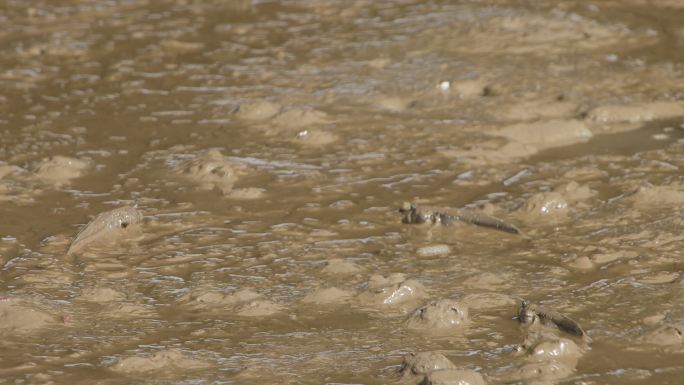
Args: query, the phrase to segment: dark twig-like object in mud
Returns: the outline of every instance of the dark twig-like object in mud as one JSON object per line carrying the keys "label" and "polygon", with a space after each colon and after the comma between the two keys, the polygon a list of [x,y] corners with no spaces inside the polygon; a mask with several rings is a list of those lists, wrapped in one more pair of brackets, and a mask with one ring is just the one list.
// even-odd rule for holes
{"label": "dark twig-like object in mud", "polygon": [[462,222],[514,234],[520,234],[521,232],[517,227],[492,216],[463,209],[419,207],[406,201],[399,210],[402,215],[402,222],[408,224],[421,224],[423,223],[447,225],[454,222]]}

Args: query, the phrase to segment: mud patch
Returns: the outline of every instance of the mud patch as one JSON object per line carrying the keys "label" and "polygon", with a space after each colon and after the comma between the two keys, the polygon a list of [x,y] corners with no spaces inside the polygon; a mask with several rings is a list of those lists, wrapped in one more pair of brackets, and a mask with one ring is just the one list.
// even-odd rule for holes
{"label": "mud patch", "polygon": [[91,164],[89,161],[80,159],[62,156],[54,156],[41,162],[36,166],[35,173],[36,177],[43,182],[57,186],[59,186],[70,183],[72,180],[82,176],[91,168]]}
{"label": "mud patch", "polygon": [[143,356],[131,356],[123,358],[109,368],[118,372],[130,374],[157,373],[161,373],[166,370],[195,370],[207,368],[211,366],[208,362],[187,355],[176,349],[165,349],[154,353]]}
{"label": "mud patch", "polygon": [[372,305],[376,307],[393,306],[403,308],[428,297],[425,289],[421,283],[412,279],[406,279],[405,274],[397,273],[388,276],[372,275],[368,283],[368,289],[358,296],[359,301],[365,305]]}
{"label": "mud patch", "polygon": [[215,189],[224,194],[230,194],[235,183],[238,179],[238,170],[241,168],[236,163],[232,162],[222,155],[220,151],[212,149],[198,154],[191,159],[185,161],[179,165],[173,168],[173,172],[197,184],[199,188],[209,190]]}
{"label": "mud patch", "polygon": [[19,299],[3,298],[0,301],[0,333],[6,336],[18,334],[23,335],[34,332],[40,331],[48,327],[57,325],[55,317],[47,313],[33,307],[20,303]]}
{"label": "mud patch", "polygon": [[306,303],[323,304],[337,304],[346,302],[352,297],[352,293],[333,287],[328,288],[320,289],[306,295],[302,300],[302,301]]}
{"label": "mud patch", "polygon": [[432,301],[414,311],[409,317],[406,322],[407,327],[411,329],[423,330],[428,332],[441,331],[455,328],[462,327],[468,322],[468,309],[464,304],[454,300],[442,299],[444,300]]}
{"label": "mud patch", "polygon": [[553,120],[531,123],[523,123],[505,127],[496,132],[496,134],[504,137],[522,146],[524,155],[532,155],[538,152],[551,148],[563,146],[581,142],[585,142],[592,137],[592,133],[581,121],[573,120]]}

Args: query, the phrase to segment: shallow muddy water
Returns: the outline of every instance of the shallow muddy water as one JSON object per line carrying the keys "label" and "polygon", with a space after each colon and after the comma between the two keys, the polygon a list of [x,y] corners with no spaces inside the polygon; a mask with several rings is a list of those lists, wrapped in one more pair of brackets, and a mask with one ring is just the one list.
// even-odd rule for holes
{"label": "shallow muddy water", "polygon": [[[407,384],[428,383],[509,384],[679,384],[684,373],[684,282],[682,275],[684,168],[684,7],[679,0],[579,1],[130,1],[8,1],[0,5],[0,275],[0,383],[178,383]],[[403,202],[435,208],[436,218],[451,225],[401,223]],[[466,211],[473,222],[497,223],[492,229],[462,222]],[[501,222],[522,233],[497,231]]]}

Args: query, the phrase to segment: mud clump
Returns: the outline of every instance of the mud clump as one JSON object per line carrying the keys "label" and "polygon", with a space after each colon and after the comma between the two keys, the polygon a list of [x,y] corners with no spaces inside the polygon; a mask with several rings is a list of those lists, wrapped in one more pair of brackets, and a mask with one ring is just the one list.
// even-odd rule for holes
{"label": "mud clump", "polygon": [[456,369],[456,366],[446,357],[442,354],[437,352],[420,352],[418,353],[409,353],[404,356],[400,371],[405,376],[414,376],[425,375],[434,371]]}
{"label": "mud clump", "polygon": [[111,288],[107,287],[90,287],[92,288],[85,289],[81,295],[77,299],[88,302],[101,303],[114,302],[118,302],[122,301],[126,299],[126,295],[123,293]]}
{"label": "mud clump", "polygon": [[21,304],[18,299],[6,298],[0,299],[0,335],[25,334],[37,331],[56,323],[56,319],[49,314],[25,304]]}
{"label": "mud clump", "polygon": [[24,173],[27,171],[22,168],[14,165],[0,164],[0,180],[8,176],[13,175]]}
{"label": "mud clump", "polygon": [[246,188],[232,189],[226,196],[229,198],[237,200],[253,200],[263,198],[266,194],[266,190],[261,188],[251,187]]}
{"label": "mud clump", "polygon": [[188,294],[181,298],[182,301],[187,302],[193,306],[199,308],[204,308],[219,307],[217,308],[231,307],[251,301],[252,301],[261,297],[261,295],[249,289],[243,289],[233,293],[226,293],[215,289],[198,287],[194,289]]}
{"label": "mud clump", "polygon": [[280,312],[283,310],[283,306],[274,302],[267,300],[254,300],[243,305],[236,310],[236,314],[243,317],[260,317],[269,316]]}
{"label": "mud clump", "polygon": [[496,116],[503,121],[526,121],[549,120],[569,118],[576,115],[578,107],[576,103],[569,101],[538,99],[533,100],[527,100],[507,106],[503,106],[501,110],[495,112]]}
{"label": "mud clump", "polygon": [[272,120],[274,124],[287,127],[291,126],[302,127],[326,123],[328,120],[327,114],[321,111],[294,108],[285,111],[279,114]]}
{"label": "mud clump", "polygon": [[282,106],[274,102],[262,101],[263,102],[246,103],[240,104],[238,111],[236,112],[236,116],[241,119],[256,121],[266,120],[272,118],[278,114],[282,108]]}
{"label": "mud clump", "polygon": [[581,256],[568,261],[566,265],[570,268],[578,270],[590,270],[595,268],[596,266],[589,257],[585,256]]}
{"label": "mud clump", "polygon": [[463,304],[457,301],[448,299],[429,302],[412,313],[407,320],[406,324],[408,328],[429,331],[441,331],[463,326],[468,320],[468,308]]}
{"label": "mud clump", "polygon": [[601,265],[609,263],[618,260],[624,260],[624,261],[638,257],[639,253],[635,251],[631,250],[616,250],[614,251],[600,250],[588,257],[589,261],[593,264]]}
{"label": "mud clump", "polygon": [[586,200],[592,198],[598,193],[585,185],[581,185],[575,181],[571,181],[571,182],[559,185],[553,191],[560,194],[570,203],[574,203]]}
{"label": "mud clump", "polygon": [[400,371],[404,379],[412,379],[419,382],[422,385],[482,385],[487,384],[481,374],[472,370],[458,368],[446,357],[442,354],[437,352],[429,351],[430,352],[409,353],[404,356]]}
{"label": "mud clump", "polygon": [[352,295],[350,292],[334,287],[319,289],[306,295],[301,302],[318,304],[322,305],[327,304],[337,304],[346,302],[350,299]]}
{"label": "mud clump", "polygon": [[[230,194],[236,181],[238,180],[238,172],[240,166],[229,160],[221,154],[219,150],[212,149],[203,152],[197,155],[192,159],[183,163],[174,169],[175,172],[185,178],[197,184],[201,189],[210,190],[215,189],[225,195]],[[253,193],[247,192],[243,197],[236,193],[237,198],[254,198]]]}
{"label": "mud clump", "polygon": [[58,155],[45,159],[38,164],[35,171],[35,174],[38,179],[44,182],[55,186],[59,186],[69,184],[71,180],[80,177],[85,174],[85,172],[91,168],[91,163],[88,161],[75,158]]}
{"label": "mud clump", "polygon": [[504,137],[523,146],[528,156],[543,150],[587,141],[592,137],[592,133],[581,121],[573,120],[552,120],[532,123],[521,123],[505,127],[496,132],[497,135]]}
{"label": "mud clump", "polygon": [[517,302],[514,298],[506,294],[491,292],[486,293],[472,294],[466,296],[463,300],[464,304],[470,309],[478,310],[501,309],[508,309],[515,305]]}
{"label": "mud clump", "polygon": [[491,290],[505,286],[510,282],[510,278],[504,274],[498,273],[499,274],[491,273],[482,273],[464,279],[462,282],[465,287],[472,288],[476,288],[480,289]]}
{"label": "mud clump", "polygon": [[205,47],[204,43],[194,42],[190,42],[175,40],[165,40],[160,43],[162,49],[167,51],[181,54],[195,52],[200,51]]}
{"label": "mud clump", "polygon": [[123,358],[109,368],[118,372],[136,374],[155,372],[160,372],[171,369],[184,370],[191,370],[207,368],[211,366],[210,364],[201,360],[187,356],[177,349],[164,349],[153,354],[144,356],[132,356]]}
{"label": "mud clump", "polygon": [[299,132],[294,136],[295,143],[299,143],[305,145],[314,147],[327,145],[335,142],[339,140],[339,136],[332,132],[319,129],[307,129]]}
{"label": "mud clump", "polygon": [[203,287],[197,287],[179,299],[179,303],[184,304],[192,309],[210,312],[220,312],[242,317],[262,317],[272,315],[280,312],[284,310],[284,306],[268,299],[262,298],[262,295],[247,288],[231,293],[225,292],[219,289]]}
{"label": "mud clump", "polygon": [[656,207],[664,205],[670,206],[673,205],[681,205],[684,201],[684,187],[678,184],[671,184],[673,185],[651,186],[653,185],[640,186],[633,194],[626,198],[626,201],[638,208],[647,208]]}
{"label": "mud clump", "polygon": [[394,306],[411,304],[426,298],[427,294],[423,286],[420,282],[412,279],[406,279],[404,274],[397,273],[386,277],[379,275],[375,275],[371,277],[368,283],[368,289],[359,295],[359,299],[363,304],[377,306]]}
{"label": "mud clump", "polygon": [[399,113],[404,111],[412,107],[416,104],[415,100],[409,97],[389,95],[382,95],[378,96],[371,100],[371,103],[378,109],[393,113]]}
{"label": "mud clump", "polygon": [[638,104],[606,105],[597,107],[590,111],[587,116],[587,120],[593,122],[610,124],[615,123],[625,123],[646,122],[661,119],[669,119],[684,116],[684,103],[678,102],[660,101],[662,102],[654,102]]}
{"label": "mud clump", "polygon": [[586,203],[582,202],[595,196],[597,192],[586,186],[573,181],[568,183],[557,186],[551,191],[542,192],[535,194],[528,198],[524,205],[517,213],[522,220],[528,223],[556,223],[565,221],[573,209],[586,207]]}
{"label": "mud clump", "polygon": [[416,254],[420,257],[429,257],[448,254],[451,250],[449,246],[442,244],[432,245],[421,247],[416,250]]}
{"label": "mud clump", "polygon": [[322,270],[322,272],[327,274],[334,275],[350,275],[358,273],[363,270],[356,264],[352,262],[341,259],[332,259],[327,261],[326,266]]}
{"label": "mud clump", "polygon": [[575,342],[569,339],[563,338],[556,339],[546,339],[541,341],[531,348],[528,353],[528,357],[534,360],[551,361],[557,361],[565,364],[571,367],[575,367],[579,358],[582,354],[581,350]]}
{"label": "mud clump", "polygon": [[525,383],[538,384],[554,383],[556,381],[567,377],[573,373],[574,368],[568,366],[554,361],[541,361],[539,362],[532,362],[523,364],[509,371],[503,376],[506,382],[515,381],[524,381]]}
{"label": "mud clump", "polygon": [[550,223],[560,222],[567,219],[569,211],[569,204],[563,195],[557,192],[546,192],[536,194],[529,198],[520,212],[523,219],[529,222],[536,222],[540,221]]}
{"label": "mud clump", "polygon": [[451,91],[455,93],[459,98],[466,99],[472,99],[480,97],[489,96],[492,94],[492,87],[488,81],[481,79],[472,79],[470,80],[466,80],[454,82],[451,86]]}
{"label": "mud clump", "polygon": [[485,385],[486,381],[481,374],[473,370],[463,369],[449,369],[445,370],[441,370],[428,373],[420,384],[423,385]]}
{"label": "mud clump", "polygon": [[663,325],[647,333],[640,338],[643,342],[654,345],[667,346],[684,346],[684,324],[680,324],[678,325]]}

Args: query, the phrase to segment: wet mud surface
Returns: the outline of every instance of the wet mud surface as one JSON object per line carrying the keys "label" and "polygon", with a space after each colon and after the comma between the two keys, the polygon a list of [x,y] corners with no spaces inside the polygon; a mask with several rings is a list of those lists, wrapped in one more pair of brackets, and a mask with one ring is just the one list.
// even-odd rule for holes
{"label": "wet mud surface", "polygon": [[[684,181],[684,49],[684,7],[677,0],[525,1],[131,1],[10,1],[0,5],[0,256],[0,383],[77,383],[506,384],[679,384],[684,373],[684,283],[682,272]],[[419,207],[440,207],[428,221],[402,223],[404,201]]]}

